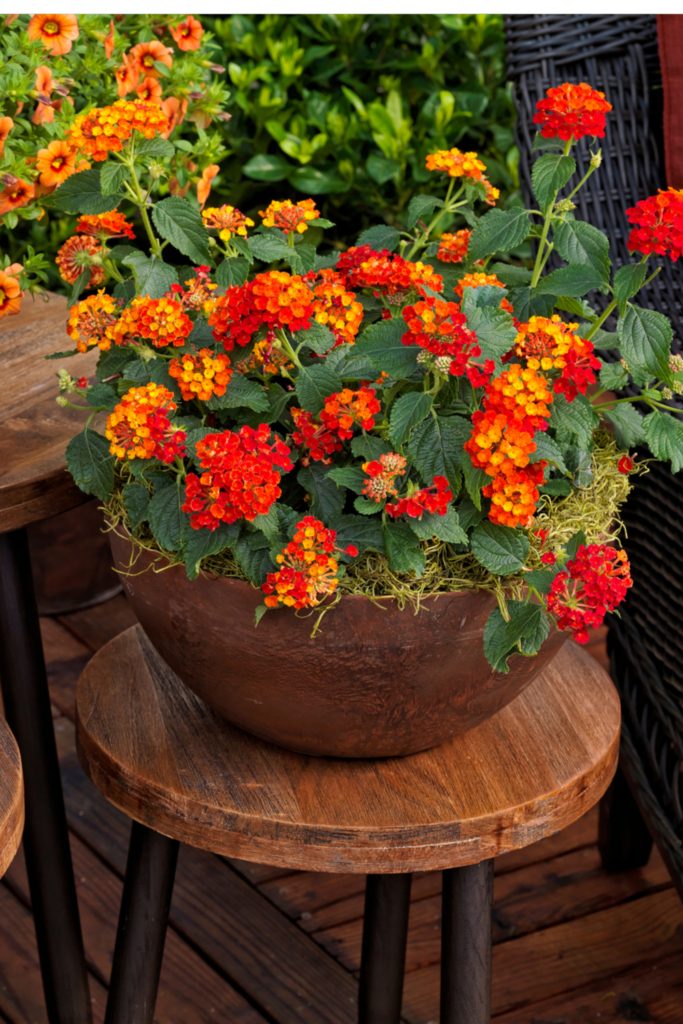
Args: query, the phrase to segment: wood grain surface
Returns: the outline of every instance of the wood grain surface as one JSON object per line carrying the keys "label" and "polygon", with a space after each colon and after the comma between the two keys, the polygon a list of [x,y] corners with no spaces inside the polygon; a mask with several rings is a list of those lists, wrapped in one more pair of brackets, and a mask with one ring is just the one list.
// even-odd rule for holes
{"label": "wood grain surface", "polygon": [[56,373],[62,366],[74,376],[93,377],[99,350],[61,360],[46,360],[45,356],[56,351],[70,350],[75,346],[66,333],[67,303],[65,297],[50,294],[47,300],[26,296],[20,314],[2,320],[0,324],[0,363],[3,369],[3,387],[0,399],[0,532],[5,532],[64,511],[89,499],[77,488],[66,469],[64,453],[69,440],[81,430],[87,418],[86,413],[59,407],[55,401],[58,391]]}
{"label": "wood grain surface", "polygon": [[24,801],[23,778],[19,751],[15,740],[4,719],[0,716],[0,877],[4,874],[15,855],[21,840],[24,822]]}
{"label": "wood grain surface", "polygon": [[287,867],[318,871],[371,873],[428,870],[470,863],[530,844],[570,824],[598,801],[614,773],[618,751],[620,716],[617,694],[602,668],[572,643],[567,644],[545,671],[521,696],[480,727],[430,751],[403,758],[351,761],[305,757],[265,743],[220,720],[179,681],[154,650],[139,626],[132,627],[101,649],[83,671],[77,693],[78,750],[82,765],[102,794],[131,817],[171,837],[214,852]]}

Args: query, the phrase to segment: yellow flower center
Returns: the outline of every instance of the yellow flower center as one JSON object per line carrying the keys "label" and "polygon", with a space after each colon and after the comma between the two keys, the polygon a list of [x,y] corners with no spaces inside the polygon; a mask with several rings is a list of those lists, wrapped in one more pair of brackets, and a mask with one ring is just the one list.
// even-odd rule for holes
{"label": "yellow flower center", "polygon": [[57,156],[51,161],[51,166],[54,171],[59,171],[66,161],[63,156]]}
{"label": "yellow flower center", "polygon": [[44,24],[43,29],[44,32],[49,35],[54,35],[59,34],[60,30],[59,24],[53,21],[49,21]]}

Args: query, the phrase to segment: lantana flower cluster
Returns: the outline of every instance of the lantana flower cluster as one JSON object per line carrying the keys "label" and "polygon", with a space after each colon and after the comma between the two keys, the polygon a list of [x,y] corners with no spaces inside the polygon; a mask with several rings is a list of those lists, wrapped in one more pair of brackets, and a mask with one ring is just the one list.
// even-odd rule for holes
{"label": "lantana flower cluster", "polygon": [[170,414],[177,409],[172,393],[161,385],[151,383],[141,387],[134,387],[126,393],[107,420],[105,436],[111,443],[109,451],[119,459],[158,459],[164,463],[170,463],[186,454],[184,444],[186,433],[171,424]]}
{"label": "lantana flower cluster", "polygon": [[[281,567],[277,572],[268,574],[267,580],[262,589],[266,595],[264,604],[268,607],[276,607],[280,604],[297,609],[314,607],[338,588],[338,563],[334,556],[337,549],[335,545],[336,531],[325,527],[323,523],[312,516],[306,516],[297,526],[293,538],[275,559]],[[354,558],[358,553],[357,547],[348,544],[345,552]]]}
{"label": "lantana flower cluster", "polygon": [[630,223],[636,225],[630,233],[627,244],[630,251],[636,251],[646,255],[652,254],[667,255],[676,263],[683,250],[683,190],[671,188],[667,190],[659,190],[657,195],[640,201],[625,211]]}
{"label": "lantana flower cluster", "polygon": [[585,645],[589,639],[588,629],[600,627],[606,614],[613,611],[624,599],[632,583],[626,552],[603,544],[581,544],[578,549],[575,557],[567,562],[566,569],[556,574],[548,598],[548,610],[556,616],[559,629],[572,631],[576,641]]}
{"label": "lantana flower cluster", "polygon": [[475,334],[466,327],[466,319],[457,303],[443,301],[430,296],[413,305],[405,306],[403,317],[409,329],[403,336],[403,344],[408,345],[416,344],[433,355],[436,370],[456,376],[466,375],[475,388],[485,383],[494,369],[494,361],[485,359],[482,369],[475,361],[482,353]]}

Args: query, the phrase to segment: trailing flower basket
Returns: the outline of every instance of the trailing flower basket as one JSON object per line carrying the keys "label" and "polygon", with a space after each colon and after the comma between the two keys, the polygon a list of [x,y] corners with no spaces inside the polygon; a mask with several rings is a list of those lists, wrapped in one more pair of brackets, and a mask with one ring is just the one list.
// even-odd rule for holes
{"label": "trailing flower basket", "polygon": [[[58,206],[61,188],[92,224],[101,217],[99,265],[116,286],[72,303],[68,330],[80,352],[95,344],[102,348],[96,382],[61,376],[63,404],[76,399],[107,415],[104,437],[89,427],[69,444],[68,464],[79,486],[103,499],[114,531],[114,549],[134,607],[157,647],[184,680],[223,715],[286,746],[318,753],[370,756],[419,750],[475,725],[510,701],[554,655],[566,630],[581,642],[622,599],[631,583],[626,555],[613,544],[631,475],[644,469],[625,450],[644,437],[655,457],[683,462],[683,426],[670,414],[669,395],[683,388],[683,368],[670,358],[671,328],[665,317],[631,303],[648,276],[647,255],[658,245],[676,252],[675,222],[683,200],[676,192],[643,200],[630,212],[638,261],[611,275],[607,238],[574,216],[574,143],[584,136],[602,137],[608,105],[602,94],[585,84],[554,89],[538,105],[533,208],[493,209],[498,198],[477,155],[444,148],[426,158],[435,188],[445,176],[449,189],[413,198],[401,223],[370,228],[349,251],[319,253],[312,241],[333,225],[319,217],[313,200],[274,202],[256,219],[228,206],[201,210],[184,198],[162,197],[173,134],[158,106],[122,101],[77,117],[68,144],[101,165],[99,181],[110,183],[93,197],[94,179],[74,174],[50,198]],[[126,200],[136,207],[150,250],[112,248],[107,232],[135,229],[115,207]],[[647,414],[612,393],[633,379]],[[197,266],[179,271],[162,258],[169,243]],[[601,315],[583,297],[594,289],[611,297]],[[620,348],[622,363],[603,363],[594,347]],[[525,263],[528,238],[539,239],[534,266]],[[551,250],[568,265],[544,274]],[[606,317],[618,311],[618,334],[603,331]],[[602,158],[596,149],[585,177],[597,172]]]}

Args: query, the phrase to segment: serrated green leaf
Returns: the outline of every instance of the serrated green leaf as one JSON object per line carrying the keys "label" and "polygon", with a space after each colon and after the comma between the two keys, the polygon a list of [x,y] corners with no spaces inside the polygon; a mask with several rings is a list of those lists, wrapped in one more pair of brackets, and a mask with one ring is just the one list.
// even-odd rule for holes
{"label": "serrated green leaf", "polygon": [[44,357],[47,360],[62,359],[71,357],[78,354],[78,349],[74,347],[74,349],[55,352],[49,354]]}
{"label": "serrated green leaf", "polygon": [[551,150],[563,150],[564,146],[563,142],[558,137],[546,138],[539,132],[536,132],[532,146],[531,152]]}
{"label": "serrated green leaf", "polygon": [[392,253],[397,248],[400,238],[399,232],[394,228],[388,225],[378,225],[362,232],[359,236],[356,243],[357,246],[369,245],[375,251],[380,252],[385,249]]}
{"label": "serrated green leaf", "polygon": [[434,537],[442,541],[453,544],[468,544],[468,536],[460,526],[457,512],[450,504],[444,516],[437,513],[424,513],[421,519],[409,518],[409,525],[419,539],[428,540]]}
{"label": "serrated green leaf", "polygon": [[465,485],[468,495],[478,510],[482,508],[482,496],[481,491],[483,487],[490,483],[490,479],[483,470],[473,465],[471,458],[468,453],[463,453],[462,459],[462,463]]}
{"label": "serrated green leaf", "polygon": [[200,213],[187,200],[177,196],[171,196],[156,203],[152,208],[152,218],[157,229],[162,238],[170,242],[177,250],[197,264],[213,264],[209,248],[209,235],[203,223]]}
{"label": "serrated green leaf", "polygon": [[313,464],[300,470],[297,476],[298,481],[311,497],[312,503],[310,508],[311,514],[318,516],[326,525],[336,519],[341,513],[344,506],[346,495],[345,488],[339,487],[329,476],[327,468],[318,463]]}
{"label": "serrated green leaf", "polygon": [[367,356],[378,371],[384,371],[396,378],[409,377],[417,367],[417,356],[420,351],[419,345],[403,345],[402,336],[407,333],[405,321],[400,317],[387,320],[381,320],[368,326],[355,344],[351,360]]}
{"label": "serrated green leaf", "polygon": [[598,317],[595,311],[586,300],[568,296],[561,296],[556,298],[554,304],[555,308],[564,311],[569,312],[572,316],[585,318],[590,321],[594,321]]}
{"label": "serrated green leaf", "polygon": [[124,258],[122,262],[125,266],[129,266],[132,270],[138,294],[155,299],[160,298],[171,289],[171,285],[178,283],[177,272],[173,267],[156,258],[150,258],[133,253]]}
{"label": "serrated green leaf", "polygon": [[472,551],[476,559],[491,572],[501,576],[506,576],[521,571],[526,561],[529,551],[529,541],[525,533],[515,529],[486,521],[479,524],[474,530],[471,536]]}
{"label": "serrated green leaf", "polygon": [[114,389],[107,384],[99,383],[88,389],[86,397],[89,404],[92,408],[101,407],[112,413],[118,401],[118,397]]}
{"label": "serrated green leaf", "polygon": [[463,445],[470,437],[472,430],[471,423],[464,418],[455,416],[443,417],[431,417],[414,427],[407,450],[408,456],[427,484],[431,486],[434,476],[441,475],[446,477],[454,496],[459,492],[462,482],[461,468],[463,459]]}
{"label": "serrated green leaf", "polygon": [[425,555],[413,531],[407,522],[400,521],[383,524],[383,533],[385,549],[390,569],[394,572],[413,573],[419,578],[423,575],[425,564]]}
{"label": "serrated green leaf", "polygon": [[[381,519],[377,518],[372,519],[354,515],[342,515],[335,520],[333,526],[337,534],[336,543],[338,547],[343,549],[350,544],[354,544],[361,554],[366,550],[374,550],[383,554],[385,550]],[[375,505],[375,511],[380,506]]]}
{"label": "serrated green leaf", "polygon": [[499,251],[508,251],[514,249],[524,241],[529,231],[529,215],[527,211],[520,208],[506,211],[493,209],[478,221],[469,240],[468,253],[468,261],[473,262]]}
{"label": "serrated green leaf", "polygon": [[111,211],[117,207],[123,197],[118,192],[106,195],[101,194],[100,169],[93,168],[70,175],[50,196],[41,198],[41,205],[53,207],[70,214],[99,214]]}
{"label": "serrated green leaf", "polygon": [[551,406],[551,414],[549,425],[556,433],[559,439],[571,441],[574,436],[577,440],[577,446],[586,449],[592,447],[592,433],[600,418],[584,395],[578,394],[570,404],[562,393],[554,396],[554,400]]}
{"label": "serrated green leaf", "polygon": [[436,196],[420,194],[413,196],[409,204],[406,224],[410,231],[424,215],[430,213],[438,207],[443,207],[444,201]]}
{"label": "serrated green leaf", "polygon": [[379,503],[362,496],[359,496],[354,499],[354,508],[359,515],[366,516],[375,514],[381,511],[384,507],[384,502]]}
{"label": "serrated green leaf", "polygon": [[268,263],[281,260],[286,258],[289,250],[287,243],[277,236],[259,234],[251,236],[248,240],[249,247],[253,256],[263,262]]}
{"label": "serrated green leaf", "polygon": [[534,630],[527,635],[520,638],[519,645],[521,652],[524,656],[531,657],[535,656],[539,651],[543,643],[549,635],[551,623],[545,611],[542,607],[540,610],[541,614],[534,620]]}
{"label": "serrated green leaf", "polygon": [[665,377],[669,374],[668,364],[673,336],[673,331],[669,320],[661,313],[629,304],[623,317],[619,320],[617,332],[619,349],[631,368],[632,372],[638,369],[649,372],[652,376]]}
{"label": "serrated green leaf", "polygon": [[628,383],[629,375],[620,362],[603,362],[599,374],[599,379],[601,387],[612,391],[616,391],[621,389]]}
{"label": "serrated green leaf", "polygon": [[465,496],[461,501],[458,508],[459,521],[462,528],[466,531],[477,525],[484,518],[486,513],[480,508],[476,506],[469,496]]}
{"label": "serrated green leaf", "polygon": [[269,409],[268,397],[262,386],[242,375],[235,373],[231,378],[225,392],[222,396],[212,395],[207,404],[210,410],[245,407],[253,410],[258,413]]}
{"label": "serrated green leaf", "polygon": [[287,392],[278,383],[273,383],[267,388],[266,395],[268,403],[268,410],[254,412],[252,416],[246,418],[246,423],[256,429],[260,423],[272,424],[279,420],[283,413],[288,403],[293,396],[291,392]]}
{"label": "serrated green leaf", "polygon": [[132,527],[136,528],[147,519],[150,497],[150,493],[143,485],[136,483],[127,483],[123,489],[124,503],[129,520]]}
{"label": "serrated green leaf", "polygon": [[544,594],[549,593],[556,575],[555,571],[544,569],[530,571],[524,575],[524,581],[530,586],[535,588],[539,593]]}
{"label": "serrated green leaf", "polygon": [[614,298],[617,302],[620,316],[624,315],[627,301],[635,295],[641,288],[648,271],[646,265],[638,263],[626,265],[617,270],[614,276],[613,283]]}
{"label": "serrated green leaf", "polygon": [[293,334],[293,339],[296,345],[303,345],[320,355],[324,355],[334,347],[335,343],[335,337],[331,330],[324,325],[312,319],[308,329],[298,331]]}
{"label": "serrated green leaf", "polygon": [[232,249],[237,250],[239,254],[245,258],[250,266],[254,263],[254,257],[247,239],[238,235],[232,235],[229,243]]}
{"label": "serrated green leaf", "polygon": [[656,410],[643,418],[643,430],[650,449],[654,456],[661,460],[670,460],[672,473],[678,473],[683,467],[683,423],[672,415]]}
{"label": "serrated green leaf", "polygon": [[517,334],[511,315],[505,310],[498,308],[487,307],[472,309],[467,316],[468,327],[476,334],[481,350],[481,355],[486,359],[496,359],[510,351],[514,344]]}
{"label": "serrated green leaf", "polygon": [[187,533],[187,539],[183,552],[187,575],[191,579],[195,579],[198,575],[202,560],[207,557],[220,553],[230,547],[239,534],[241,526],[239,521],[231,524],[221,523],[214,531],[204,527],[197,529],[190,527]]}
{"label": "serrated green leaf", "polygon": [[266,581],[268,574],[276,571],[277,567],[273,561],[267,546],[262,548],[252,548],[249,543],[249,535],[242,535],[232,542],[231,549],[239,566],[255,587],[259,587]]}
{"label": "serrated green leaf", "polygon": [[279,518],[276,504],[273,504],[267,513],[262,513],[256,516],[252,524],[257,529],[262,531],[269,541],[276,540],[279,530]]}
{"label": "serrated green leaf", "polygon": [[183,512],[181,507],[184,500],[184,491],[172,482],[157,491],[150,500],[148,511],[148,519],[151,531],[162,549],[169,551],[178,551],[182,546],[189,527],[189,515]]}
{"label": "serrated green leaf", "polygon": [[560,256],[570,264],[583,264],[591,266],[598,272],[603,280],[608,281],[611,263],[609,256],[609,241],[604,233],[590,224],[580,221],[567,219],[556,227],[553,236],[553,242],[556,250]]}
{"label": "serrated green leaf", "polygon": [[224,260],[218,267],[216,273],[216,282],[220,288],[226,289],[233,286],[240,286],[246,281],[249,269],[249,265],[246,259],[242,257],[233,257]]}
{"label": "serrated green leaf", "polygon": [[[507,602],[509,621],[505,620],[499,608],[491,612],[484,629],[484,651],[489,663],[495,671],[505,673],[509,671],[507,662],[510,656],[515,653],[530,655],[536,652],[549,632],[549,623],[543,628],[544,611],[540,606],[524,602],[511,600]],[[529,644],[525,649],[521,647],[523,640],[540,640],[535,650],[531,650]]]}
{"label": "serrated green leaf", "polygon": [[155,157],[170,159],[174,157],[175,153],[175,147],[172,142],[160,136],[156,136],[152,138],[147,138],[137,139],[136,143],[135,152],[136,156]]}
{"label": "serrated green leaf", "polygon": [[631,404],[616,405],[613,409],[602,412],[604,416],[614,426],[616,443],[621,448],[626,449],[637,446],[645,441],[644,423],[645,417]]}
{"label": "serrated green leaf", "polygon": [[100,169],[100,188],[102,196],[109,196],[120,192],[122,184],[130,174],[128,167],[124,164],[111,162],[106,162]]}
{"label": "serrated green leaf", "polygon": [[66,459],[67,467],[78,487],[87,494],[92,494],[104,501],[110,497],[114,489],[114,471],[115,457],[109,453],[109,443],[105,438],[93,431],[86,428],[83,432],[72,438],[66,449]]}
{"label": "serrated green leaf", "polygon": [[532,279],[532,271],[525,267],[496,262],[489,268],[489,272],[496,275],[503,284],[511,286],[523,286],[529,283]]}
{"label": "serrated green leaf", "polygon": [[390,452],[392,449],[389,443],[364,431],[360,436],[354,436],[351,440],[351,449],[354,455],[362,458],[366,461],[378,460],[381,455]]}
{"label": "serrated green leaf", "polygon": [[540,279],[536,291],[539,295],[547,294],[559,296],[581,297],[593,289],[599,289],[604,287],[604,281],[599,271],[589,264],[573,264],[566,267],[561,268]]}
{"label": "serrated green leaf", "polygon": [[549,153],[542,156],[534,163],[532,171],[532,185],[534,193],[543,211],[554,199],[558,190],[565,186],[576,170],[576,163],[572,157],[561,153]]}
{"label": "serrated green leaf", "polygon": [[553,464],[562,472],[567,472],[567,467],[563,455],[563,451],[554,439],[545,432],[540,431],[535,434],[533,439],[537,449],[529,455],[530,462],[534,463],[545,460]]}
{"label": "serrated green leaf", "polygon": [[540,316],[551,316],[555,300],[550,296],[538,295],[528,287],[511,287],[508,291],[508,299],[513,306],[516,317],[523,322],[527,322],[533,315]]}
{"label": "serrated green leaf", "polygon": [[314,269],[316,258],[316,250],[314,246],[306,243],[302,243],[293,247],[287,247],[287,252],[282,258],[288,263],[293,274],[303,275]]}
{"label": "serrated green leaf", "polygon": [[393,403],[390,416],[390,438],[396,446],[402,445],[410,435],[412,428],[423,420],[429,415],[433,402],[433,397],[425,391],[405,393]]}
{"label": "serrated green leaf", "polygon": [[123,371],[124,367],[136,358],[136,354],[132,348],[115,346],[110,350],[101,353],[98,360],[96,372],[97,378],[100,382],[104,382],[106,378],[111,377]]}
{"label": "serrated green leaf", "polygon": [[305,367],[301,367],[295,383],[295,390],[303,409],[317,415],[322,409],[327,397],[342,390],[343,386],[341,379],[324,365]]}
{"label": "serrated green leaf", "polygon": [[[366,477],[361,465],[351,465],[353,466],[335,467],[329,471],[328,476],[335,481],[337,485],[345,487],[353,491],[357,494],[361,494],[366,482]],[[376,510],[378,506],[373,502]]]}
{"label": "serrated green leaf", "polygon": [[572,493],[572,489],[571,485],[567,479],[560,478],[558,479],[551,479],[539,486],[539,492],[552,496],[567,496]]}

